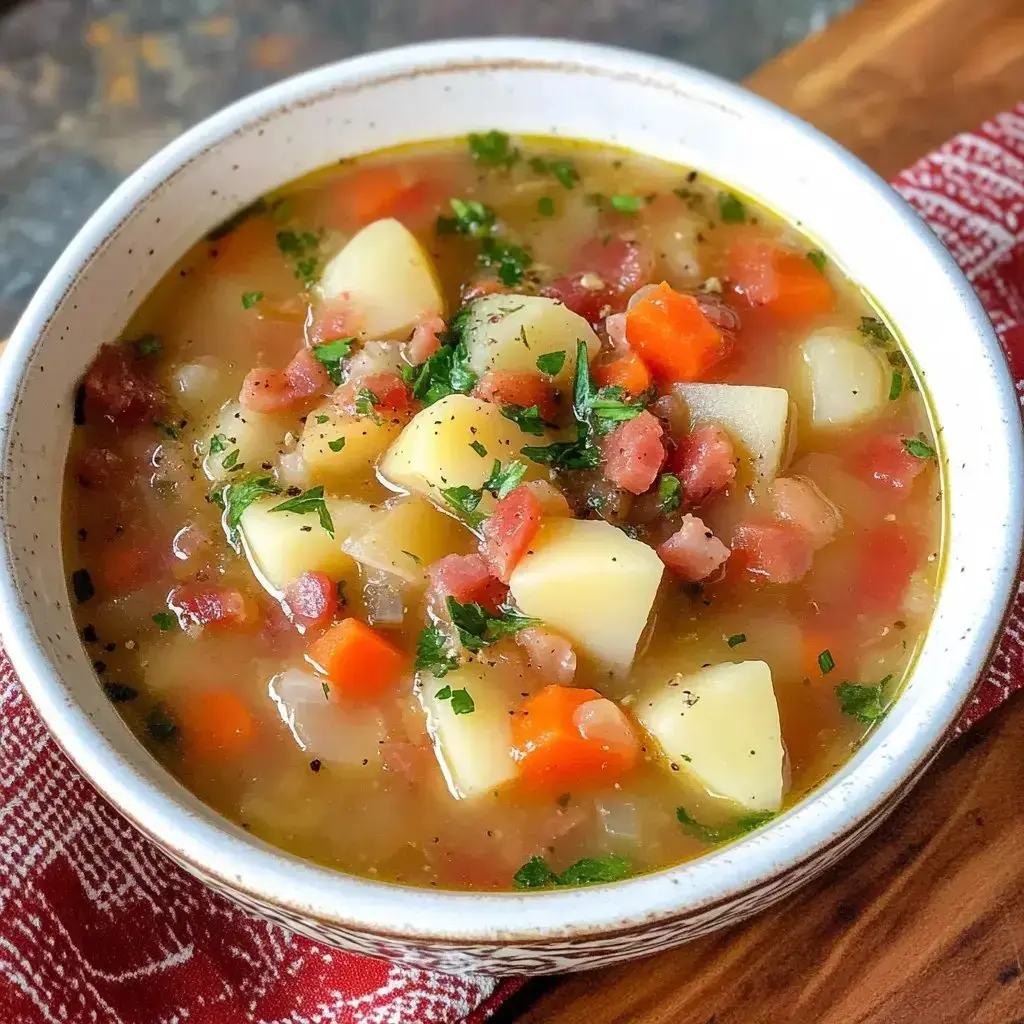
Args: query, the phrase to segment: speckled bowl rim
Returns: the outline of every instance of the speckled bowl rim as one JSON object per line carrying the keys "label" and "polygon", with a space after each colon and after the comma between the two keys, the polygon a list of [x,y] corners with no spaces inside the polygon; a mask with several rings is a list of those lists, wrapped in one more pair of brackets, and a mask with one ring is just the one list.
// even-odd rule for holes
{"label": "speckled bowl rim", "polygon": [[[931,761],[960,714],[986,661],[1014,588],[1024,523],[1020,490],[1007,502],[1005,535],[991,539],[1003,559],[963,648],[955,689],[916,701],[914,721],[899,720],[883,740],[871,739],[855,756],[841,785],[832,780],[767,827],[745,839],[695,861],[603,887],[530,893],[466,893],[398,886],[347,875],[310,864],[247,835],[211,811],[202,817],[184,808],[179,785],[169,776],[162,788],[136,775],[75,709],[43,653],[20,594],[13,586],[11,554],[6,541],[0,550],[0,631],[26,690],[61,747],[95,787],[136,826],[202,875],[224,887],[293,913],[367,935],[417,943],[488,948],[507,944],[539,948],[562,939],[614,936],[705,913],[801,871],[888,811]],[[566,41],[506,38],[420,44],[362,56],[298,75],[236,102],[182,135],[126,180],[87,222],[42,284],[14,332],[0,370],[0,445],[7,467],[12,441],[9,430],[21,379],[39,335],[83,268],[102,252],[126,214],[203,153],[244,126],[275,118],[328,93],[357,90],[369,83],[460,68],[552,67],[565,72],[645,81],[788,126],[842,161],[869,185],[936,264],[976,327],[972,341],[991,357],[1000,351],[980,303],[948,253],[887,185],[842,148],[802,122],[738,86],[672,62],[619,49]],[[1022,460],[1018,413],[1012,382],[1000,356],[996,370],[1006,428],[1007,464],[1018,476]]]}

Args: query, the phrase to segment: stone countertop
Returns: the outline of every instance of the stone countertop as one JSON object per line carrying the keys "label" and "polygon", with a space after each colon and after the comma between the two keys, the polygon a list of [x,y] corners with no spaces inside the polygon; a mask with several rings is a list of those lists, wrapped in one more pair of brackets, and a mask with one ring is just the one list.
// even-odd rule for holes
{"label": "stone countertop", "polygon": [[415,41],[456,36],[510,34],[560,36],[617,44],[676,58],[736,80],[854,4],[854,0],[504,0],[185,0],[0,0],[0,267],[0,336],[7,333],[43,275],[72,235],[121,178],[185,128],[239,96],[299,70],[364,51]]}

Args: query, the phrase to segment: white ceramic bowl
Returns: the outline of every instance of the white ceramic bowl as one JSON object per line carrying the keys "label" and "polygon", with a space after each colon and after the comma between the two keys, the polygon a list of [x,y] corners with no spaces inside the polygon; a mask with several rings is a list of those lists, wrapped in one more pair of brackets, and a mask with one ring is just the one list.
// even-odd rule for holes
{"label": "white ceramic bowl", "polygon": [[[0,376],[0,508],[6,528],[0,562],[0,628],[22,682],[60,744],[87,777],[122,813],[185,868],[246,907],[320,940],[367,953],[445,970],[525,973],[584,968],[650,953],[741,919],[779,899],[838,859],[880,822],[934,757],[983,666],[1013,587],[1022,530],[1020,425],[1012,383],[983,310],[947,253],[895,193],[851,156],[804,124],[735,86],[674,63],[617,50],[564,42],[506,39],[429,44],[369,55],[301,75],[249,97],[194,128],[144,165],[89,220],[40,287],[11,339]],[[909,342],[937,414],[948,508],[947,561],[936,614],[912,678],[890,714],[856,755],[825,785],[762,831],[695,862],[600,888],[520,894],[475,894],[417,890],[351,877],[311,865],[253,838],[200,803],[150,758],[103,695],[74,629],[60,549],[62,467],[71,430],[74,385],[101,343],[115,338],[140,300],[190,244],[229,214],[268,190],[338,158],[413,140],[454,136],[491,127],[612,143],[702,169],[766,203],[803,227],[888,313]]]}

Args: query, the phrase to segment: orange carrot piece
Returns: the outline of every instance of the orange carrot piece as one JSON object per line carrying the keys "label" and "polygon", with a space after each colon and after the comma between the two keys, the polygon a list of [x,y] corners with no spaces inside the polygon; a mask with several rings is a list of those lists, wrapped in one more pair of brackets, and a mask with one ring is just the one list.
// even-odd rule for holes
{"label": "orange carrot piece", "polygon": [[638,395],[648,390],[652,383],[651,374],[644,362],[636,353],[629,352],[612,361],[594,366],[593,371],[594,378],[599,387],[612,386],[622,387],[629,394]]}
{"label": "orange carrot piece", "polygon": [[619,707],[592,689],[550,685],[518,706],[512,717],[512,754],[518,765],[521,779],[536,788],[575,786],[614,781],[633,767],[639,755],[639,742],[629,721]]}
{"label": "orange carrot piece", "polygon": [[219,276],[231,277],[244,275],[249,271],[253,254],[275,248],[276,225],[266,216],[255,215],[244,221],[226,236],[208,244],[207,248],[212,258],[212,270]]}
{"label": "orange carrot piece", "polygon": [[378,696],[397,682],[406,665],[406,657],[378,632],[357,619],[349,618],[332,626],[308,646],[305,658],[346,696],[372,698]]}
{"label": "orange carrot piece", "polygon": [[675,292],[667,283],[662,282],[629,310],[626,315],[626,339],[656,379],[667,382],[700,380],[725,354],[728,347],[726,339],[718,327],[708,319],[695,298]]}
{"label": "orange carrot piece", "polygon": [[426,189],[423,183],[410,176],[409,170],[396,167],[368,167],[353,177],[345,179],[338,184],[338,210],[343,216],[361,226],[383,217],[400,216],[408,211],[420,199],[426,200]]}
{"label": "orange carrot piece", "polygon": [[255,736],[256,724],[248,707],[235,692],[228,690],[214,690],[196,695],[183,704],[179,712],[182,731],[182,742],[188,752],[205,759],[236,757],[249,746]]}
{"label": "orange carrot piece", "polygon": [[829,312],[835,305],[835,293],[828,279],[804,254],[783,248],[766,239],[742,237],[730,247],[728,255],[728,276],[730,281],[751,305],[764,307],[780,317],[793,318],[807,317]]}

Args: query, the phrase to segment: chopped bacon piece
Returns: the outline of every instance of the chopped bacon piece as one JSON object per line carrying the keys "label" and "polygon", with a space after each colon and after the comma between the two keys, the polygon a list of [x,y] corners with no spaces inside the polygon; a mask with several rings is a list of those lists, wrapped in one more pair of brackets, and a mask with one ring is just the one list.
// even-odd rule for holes
{"label": "chopped bacon piece", "polygon": [[286,587],[284,599],[294,621],[304,627],[323,625],[329,623],[334,617],[338,602],[337,587],[327,575],[321,572],[309,571],[303,573]]}
{"label": "chopped bacon piece", "polygon": [[417,365],[423,363],[440,349],[440,342],[437,336],[445,330],[445,322],[439,315],[424,320],[417,324],[407,347],[407,353],[410,364]]}
{"label": "chopped bacon piece", "polygon": [[542,677],[545,684],[571,685],[577,668],[577,656],[569,640],[559,634],[545,628],[534,626],[519,631],[515,636],[516,641],[526,652],[531,669]]}
{"label": "chopped bacon piece", "polygon": [[183,628],[191,626],[240,626],[250,624],[256,616],[250,604],[239,590],[224,586],[195,583],[178,586],[172,590],[168,598],[168,606],[176,613]]}
{"label": "chopped bacon piece", "polygon": [[308,349],[302,347],[283,371],[270,368],[256,368],[248,372],[243,382],[239,400],[244,407],[256,412],[273,413],[295,410],[312,397],[326,393],[330,386],[330,378],[325,368]]}
{"label": "chopped bacon piece", "polygon": [[901,437],[897,435],[877,435],[870,438],[854,453],[851,461],[855,472],[875,489],[895,495],[907,495],[916,477],[928,466],[928,460],[917,458],[907,450]]}
{"label": "chopped bacon piece", "polygon": [[644,493],[652,486],[665,460],[666,453],[663,438],[663,429],[660,421],[646,410],[633,419],[623,422],[601,441],[601,445],[605,460],[604,472],[607,479],[617,486],[634,494]]}
{"label": "chopped bacon piece", "polygon": [[363,399],[367,397],[363,392],[368,392],[373,409],[388,412],[406,412],[411,406],[411,397],[407,386],[398,374],[389,372],[379,372],[365,375],[348,381],[337,389],[332,396],[332,401],[351,414],[363,415],[367,413]]}
{"label": "chopped bacon piece", "polygon": [[440,600],[437,605],[444,607],[443,597],[452,596],[461,604],[476,603],[491,611],[496,613],[507,596],[507,587],[493,575],[483,556],[478,554],[462,555],[452,555],[446,556],[429,566],[426,571],[431,583],[431,589]]}
{"label": "chopped bacon piece", "polygon": [[699,425],[682,440],[674,453],[671,464],[681,483],[684,504],[689,507],[696,506],[731,483],[736,475],[735,453],[731,440],[725,432],[713,424]]}
{"label": "chopped bacon piece", "polygon": [[842,516],[839,510],[810,479],[796,476],[791,478],[777,478],[772,488],[772,494],[776,517],[803,530],[810,538],[815,550],[825,546],[842,526]]}
{"label": "chopped bacon piece", "polygon": [[792,583],[802,578],[810,568],[814,551],[814,547],[810,537],[805,531],[789,523],[768,521],[744,524],[737,527],[732,538],[733,561],[750,575],[768,582],[779,583]]}
{"label": "chopped bacon piece", "polygon": [[577,269],[573,274],[561,277],[541,289],[541,294],[558,300],[596,326],[610,313],[620,312],[624,307],[629,295],[649,279],[653,266],[650,256],[635,242],[617,238],[608,239],[594,238],[585,243],[574,262]]}
{"label": "chopped bacon piece", "polygon": [[151,420],[163,403],[164,397],[159,387],[153,382],[143,361],[129,345],[104,344],[85,374],[83,381],[84,395],[84,411],[87,420],[94,417],[104,418],[118,425],[137,425]]}
{"label": "chopped bacon piece", "polygon": [[699,518],[688,514],[683,516],[680,528],[657,548],[658,555],[671,570],[687,582],[697,582],[706,578],[718,569],[730,557],[730,551]]}
{"label": "chopped bacon piece", "polygon": [[482,552],[491,570],[502,582],[507,583],[512,571],[526,552],[539,529],[541,517],[541,505],[533,491],[525,485],[519,485],[497,503],[492,514],[483,524]]}
{"label": "chopped bacon piece", "polygon": [[343,293],[324,302],[314,310],[312,321],[308,331],[309,344],[315,345],[353,336],[359,334],[361,318],[349,303],[349,294]]}
{"label": "chopped bacon piece", "polygon": [[541,418],[550,423],[558,413],[553,391],[547,380],[539,373],[532,372],[500,371],[492,370],[482,376],[472,391],[474,397],[502,406],[513,405],[528,408],[537,405]]}

